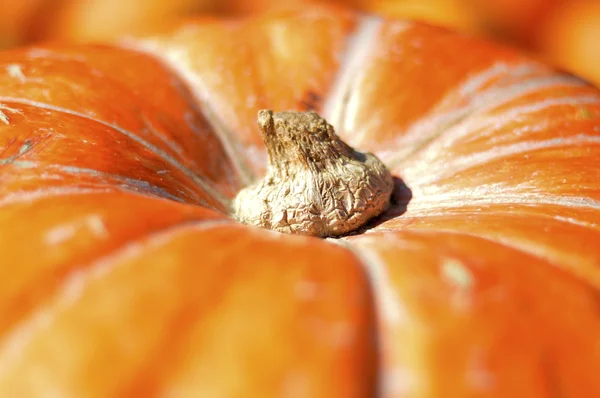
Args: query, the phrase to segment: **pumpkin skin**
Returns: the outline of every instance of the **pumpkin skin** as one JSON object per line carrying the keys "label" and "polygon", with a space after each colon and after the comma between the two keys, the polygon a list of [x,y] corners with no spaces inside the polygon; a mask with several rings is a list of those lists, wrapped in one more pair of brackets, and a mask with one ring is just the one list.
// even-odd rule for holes
{"label": "pumpkin skin", "polygon": [[[129,397],[133,396],[448,397],[600,397],[599,365],[600,204],[599,174],[600,92],[573,77],[563,75],[513,50],[423,24],[366,17],[324,6],[262,15],[239,21],[198,20],[168,34],[112,46],[54,45],[1,52],[0,99],[0,273],[0,391],[2,396]],[[333,241],[286,235],[239,225],[228,216],[228,201],[245,185],[265,171],[266,158],[255,119],[259,108],[318,110],[348,144],[377,154],[397,176],[394,205],[364,233]]]}

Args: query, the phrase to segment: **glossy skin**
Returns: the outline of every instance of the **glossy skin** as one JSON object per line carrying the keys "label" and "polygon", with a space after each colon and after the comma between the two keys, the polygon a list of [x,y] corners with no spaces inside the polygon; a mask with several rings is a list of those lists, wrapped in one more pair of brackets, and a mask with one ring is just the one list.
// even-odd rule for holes
{"label": "glossy skin", "polygon": [[[167,35],[125,43],[122,48],[90,46],[17,50],[0,54],[0,99],[0,277],[0,395],[97,397],[164,396],[416,397],[423,398],[494,397],[600,397],[600,320],[598,313],[600,218],[600,92],[503,47],[419,24],[371,19],[324,7],[234,22],[198,21]],[[351,146],[376,153],[397,176],[394,207],[365,233],[338,240],[297,237],[241,226],[228,217],[228,199],[263,171],[267,161],[256,122],[258,109],[316,109]]]}

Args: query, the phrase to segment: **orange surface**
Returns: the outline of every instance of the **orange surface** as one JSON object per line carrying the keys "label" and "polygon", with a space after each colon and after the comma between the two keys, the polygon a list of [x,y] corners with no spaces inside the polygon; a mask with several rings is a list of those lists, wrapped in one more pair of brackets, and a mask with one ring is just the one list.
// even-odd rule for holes
{"label": "orange surface", "polygon": [[600,3],[593,0],[578,0],[566,3],[560,7],[556,8],[548,20],[540,29],[543,33],[538,46],[543,52],[560,65],[588,79],[600,88]]}
{"label": "orange surface", "polygon": [[[236,21],[198,20],[166,34],[124,42],[121,46],[45,46],[0,53],[0,101],[0,323],[0,396],[163,396],[244,396],[461,398],[466,397],[600,397],[600,320],[597,315],[600,283],[600,91],[573,77],[565,76],[510,49],[420,24],[359,16],[324,6]],[[229,200],[244,185],[263,172],[266,158],[255,119],[261,108],[317,110],[332,122],[343,139],[360,149],[376,152],[397,177],[393,206],[364,233],[339,240],[296,237],[240,226],[227,215]]]}

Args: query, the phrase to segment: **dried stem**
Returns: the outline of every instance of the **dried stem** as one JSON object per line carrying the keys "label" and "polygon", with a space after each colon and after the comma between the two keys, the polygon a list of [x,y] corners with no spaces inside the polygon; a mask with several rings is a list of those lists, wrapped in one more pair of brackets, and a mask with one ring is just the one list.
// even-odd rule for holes
{"label": "dried stem", "polygon": [[269,156],[269,164],[264,180],[242,190],[234,200],[233,206],[235,217],[243,223],[288,233],[326,237],[343,235],[355,230],[387,208],[393,187],[391,174],[382,162],[373,154],[358,152],[343,142],[335,133],[332,126],[314,112],[286,112],[274,113],[268,109],[258,113],[258,121]]}

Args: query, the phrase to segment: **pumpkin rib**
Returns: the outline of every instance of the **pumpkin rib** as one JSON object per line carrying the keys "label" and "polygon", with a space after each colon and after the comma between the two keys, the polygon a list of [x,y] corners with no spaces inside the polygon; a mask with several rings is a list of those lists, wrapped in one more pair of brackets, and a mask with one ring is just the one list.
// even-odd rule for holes
{"label": "pumpkin rib", "polygon": [[[57,284],[74,272],[86,271],[91,263],[103,258],[108,258],[123,248],[136,244],[149,236],[164,234],[170,230],[178,230],[189,226],[232,225],[233,221],[219,213],[204,208],[181,204],[163,199],[153,198],[146,195],[110,191],[108,192],[89,192],[84,195],[79,194],[77,202],[71,196],[69,222],[63,225],[46,225],[48,221],[40,221],[40,228],[18,233],[32,240],[30,246],[54,252],[58,259],[50,253],[46,256],[39,256],[37,264],[26,261],[30,255],[23,253],[24,249],[17,244],[3,249],[3,253],[9,251],[9,258],[19,258],[29,266],[20,270],[19,283],[24,285],[18,290],[9,290],[9,297],[2,300],[8,306],[0,306],[3,314],[0,318],[0,334],[4,333],[6,324],[15,324],[26,315],[28,310],[39,306],[55,293]],[[13,203],[16,208],[3,209],[10,218],[19,219],[19,214],[31,215],[33,211],[44,220],[50,217],[46,214],[54,207],[56,213],[60,213],[60,198],[44,196],[45,202]],[[116,226],[119,206],[136,201],[141,208],[129,211],[130,215],[120,217],[121,224]],[[163,216],[155,216],[140,227],[128,223],[137,214],[147,217],[162,211],[170,213]],[[90,205],[95,197],[99,203],[105,203],[110,206],[103,210],[97,210],[98,205]],[[39,275],[32,279],[27,275],[34,264]],[[82,239],[73,241],[74,232],[78,232]],[[86,228],[92,236],[85,237]],[[137,197],[142,196],[146,202],[141,202]],[[7,219],[0,219],[5,224]],[[64,258],[60,262],[61,254]],[[155,207],[162,204],[161,208]]]}
{"label": "pumpkin rib", "polygon": [[[220,203],[178,170],[165,163],[163,159],[149,152],[143,146],[120,137],[120,133],[99,124],[89,124],[86,119],[45,111],[40,111],[36,108],[20,106],[28,110],[11,123],[23,129],[20,134],[4,136],[0,144],[5,146],[3,153],[5,167],[0,172],[5,177],[2,191],[9,192],[15,189],[37,189],[34,180],[41,186],[66,184],[84,186],[112,185],[124,187],[131,191],[144,192],[185,202],[205,204],[226,213],[226,207]],[[62,118],[61,128],[80,132],[79,136],[55,131],[47,126],[58,116]],[[93,149],[87,156],[83,157],[79,145]],[[214,162],[209,160],[201,159],[202,164]],[[42,133],[50,128],[53,134]],[[113,162],[113,158],[120,158],[120,162]]]}
{"label": "pumpkin rib", "polygon": [[[472,116],[473,112],[481,113],[480,105],[488,103],[488,108],[495,106],[495,100],[500,100],[497,96],[499,90],[502,94],[503,87],[494,86],[503,80],[521,79],[529,76],[535,76],[541,72],[534,67],[538,65],[528,62],[524,62],[511,65],[502,60],[493,63],[487,68],[472,74],[468,76],[447,94],[428,112],[412,123],[402,137],[402,141],[422,140],[426,142],[432,141],[444,131],[460,125],[467,118]],[[389,161],[391,167],[402,162],[419,149],[393,156]],[[462,106],[455,106],[458,101],[471,100]],[[522,85],[518,82],[509,87],[517,89]],[[435,138],[421,138],[425,136]],[[448,106],[452,109],[445,110]],[[476,102],[472,101],[477,98]]]}
{"label": "pumpkin rib", "polygon": [[[551,76],[531,80],[526,83],[518,82],[506,87],[494,87],[473,96],[467,104],[440,114],[435,109],[424,115],[421,120],[415,122],[402,137],[402,141],[407,141],[411,142],[410,151],[402,152],[400,148],[400,154],[390,158],[387,162],[391,168],[401,167],[407,162],[413,162],[415,157],[431,146],[440,145],[440,137],[451,136],[453,140],[476,134],[485,128],[512,121],[523,115],[546,110],[550,106],[593,104],[598,103],[598,96],[563,97],[546,99],[520,107],[507,109],[504,113],[496,114],[491,113],[497,108],[503,106],[528,94],[544,88],[558,88],[563,86],[578,87],[586,87],[583,83],[573,77],[555,76]],[[449,107],[449,103],[461,100],[452,94],[441,102],[437,107]],[[450,135],[456,133],[457,137]]]}
{"label": "pumpkin rib", "polygon": [[492,63],[486,68],[467,75],[463,81],[456,85],[439,103],[438,107],[443,104],[452,103],[454,97],[471,98],[476,95],[478,99],[493,90],[501,89],[497,85],[504,81],[508,82],[525,78],[540,75],[539,64],[535,63],[530,60],[519,61],[513,64],[509,63],[504,60],[499,60]]}
{"label": "pumpkin rib", "polygon": [[[537,69],[535,63],[520,63],[510,68],[498,68],[498,63],[494,63],[489,68],[479,72],[459,83],[447,94],[426,114],[412,124],[403,138],[413,135],[417,138],[421,135],[419,131],[422,124],[426,126],[440,118],[446,121],[455,119],[462,120],[466,116],[479,115],[484,114],[517,99],[542,89],[562,87],[587,87],[581,80],[571,76],[554,75],[549,71]],[[499,74],[494,76],[496,80],[489,81],[482,79],[482,75],[489,79],[489,70],[496,72],[496,68],[504,71],[504,76]],[[507,85],[503,85],[505,80]],[[454,124],[446,122],[445,124]]]}
{"label": "pumpkin rib", "polygon": [[[140,96],[135,94],[123,83],[102,73],[100,69],[96,69],[94,64],[90,60],[85,58],[85,55],[81,57],[76,53],[70,57],[65,57],[57,56],[56,50],[43,48],[37,48],[28,50],[28,54],[42,52],[36,56],[54,60],[54,62],[64,62],[68,60],[69,63],[77,63],[82,70],[92,71],[92,74],[102,74],[102,78],[107,80],[110,79],[110,85],[115,87],[115,91],[125,91],[134,98]],[[181,156],[184,150],[177,142],[170,140],[166,137],[158,132],[146,113],[142,113],[140,117],[143,124],[149,133],[172,151],[176,155]],[[38,78],[31,78],[24,75],[18,63],[10,65],[16,65],[18,71],[13,78],[20,80],[22,85],[33,80],[43,84],[43,80]],[[77,78],[72,80],[77,83]],[[73,73],[70,77],[77,74]],[[74,112],[78,112],[77,111],[70,109]],[[99,44],[97,48],[101,48]],[[21,61],[17,58],[17,62]]]}
{"label": "pumpkin rib", "polygon": [[[185,154],[184,147],[189,152],[195,153],[203,143],[207,137],[197,128],[205,125],[200,121],[199,127],[192,124],[198,115],[195,109],[191,109],[192,102],[186,87],[174,77],[158,61],[150,60],[148,56],[104,45],[96,45],[89,47],[38,48],[17,52],[9,61],[19,68],[19,73],[6,80],[9,90],[31,100],[46,101],[36,89],[29,91],[30,87],[51,85],[52,102],[56,105],[82,113],[94,115],[97,119],[108,120],[141,137],[163,150],[197,174],[202,174],[203,169],[198,171],[196,161]],[[110,58],[117,58],[118,62],[124,62],[132,67],[141,64],[148,68],[148,76],[141,74],[133,78],[127,77],[128,71],[113,76],[110,64]],[[66,92],[70,93],[74,88],[80,90],[91,90],[89,97],[80,102],[64,102],[70,100],[78,101],[76,96],[60,97]],[[161,81],[156,88],[156,92],[146,93],[148,81],[152,82],[152,77],[169,77],[171,81]],[[225,175],[235,175],[231,171],[228,162],[222,162],[226,171]],[[116,95],[125,103],[118,107],[114,101]],[[133,112],[138,117],[128,121],[127,112]],[[160,101],[166,95],[170,98],[166,107]],[[70,55],[62,57],[56,56],[57,52],[61,50]],[[103,85],[102,89],[93,91],[96,84]],[[214,177],[221,177],[224,170],[220,170]],[[47,73],[51,74],[48,80],[41,78]],[[56,70],[67,69],[55,76]],[[198,134],[189,134],[188,128]],[[31,68],[32,64],[37,64],[39,68]],[[227,195],[233,194],[227,189]]]}
{"label": "pumpkin rib", "polygon": [[[103,264],[110,265],[113,259],[125,255],[132,255],[139,247],[141,241],[161,242],[163,239],[167,239],[169,235],[176,235],[179,231],[191,229],[208,229],[225,226],[235,225],[230,219],[221,219],[191,220],[187,219],[164,227],[160,229],[150,231],[123,242],[118,246],[104,253],[99,254],[94,260],[86,264],[77,264],[63,265],[59,272],[55,272],[53,279],[55,284],[54,288],[45,290],[44,295],[36,298],[36,303],[29,302],[30,309],[35,312],[38,308],[43,307],[42,303],[49,301],[50,297],[61,295],[73,278],[87,278],[87,274],[93,273],[98,264]],[[10,324],[13,331],[0,330],[0,334],[5,335],[9,335],[14,334],[14,330],[22,328],[23,320],[32,315],[27,313],[20,313],[18,319],[14,319]],[[19,295],[28,295],[30,290],[36,291],[39,289],[31,289],[32,286],[49,284],[46,279],[38,279],[21,292],[11,299],[11,301],[19,301]],[[3,339],[5,343],[11,339],[5,336]],[[4,350],[0,347],[0,359]]]}
{"label": "pumpkin rib", "polygon": [[223,211],[223,208],[219,209],[210,204],[193,192],[184,186],[177,189],[184,196],[181,197],[171,194],[163,188],[154,185],[144,180],[137,179],[126,176],[99,171],[99,170],[69,166],[55,164],[43,165],[44,169],[45,168],[76,176],[77,175],[88,175],[105,179],[113,180],[120,183],[119,187],[127,188],[127,190],[141,193],[172,200],[177,202],[188,203],[184,198],[190,199],[193,203],[198,204],[216,211]]}
{"label": "pumpkin rib", "polygon": [[[200,221],[188,221],[169,226],[166,228],[142,235],[133,240],[124,242],[121,246],[97,258],[89,264],[73,267],[77,272],[67,273],[65,280],[60,283],[52,293],[40,300],[40,303],[49,302],[49,297],[55,297],[65,305],[75,301],[77,294],[85,289],[85,282],[96,277],[100,277],[118,264],[118,259],[134,257],[143,251],[164,243],[176,238],[179,232],[191,229],[197,230],[202,229],[210,229],[230,225],[236,225],[230,220],[204,220]],[[35,327],[43,326],[39,322],[50,322],[52,314],[44,314],[44,305],[32,306],[35,310],[17,322],[13,322],[11,330],[6,332],[0,344],[0,381],[10,366],[11,355],[15,359],[27,344],[27,337],[35,333]],[[140,241],[145,241],[147,245],[142,245]]]}
{"label": "pumpkin rib", "polygon": [[355,28],[353,32],[346,37],[346,48],[341,56],[341,60],[330,88],[323,102],[323,106],[322,113],[324,118],[335,127],[336,131],[342,136],[352,131],[352,128],[346,125],[346,112],[353,112],[347,108],[350,106],[350,95],[357,71],[360,70],[361,63],[373,50],[373,44],[377,38],[377,34],[380,32],[383,21],[382,17],[370,16],[364,16],[359,18]]}
{"label": "pumpkin rib", "polygon": [[[128,191],[171,200],[183,203],[195,203],[217,211],[224,211],[224,208],[218,209],[202,199],[192,191],[183,187],[178,190],[182,193],[182,197],[171,194],[163,188],[152,184],[146,181],[122,175],[103,172],[98,170],[55,164],[43,164],[33,161],[27,161],[20,165],[20,161],[13,161],[13,165],[20,168],[36,168],[56,171],[74,176],[81,175],[87,175],[101,178],[105,181],[98,183],[98,186],[107,185],[107,188],[112,187],[118,190]],[[115,186],[107,181],[113,181],[119,184]],[[54,177],[58,177],[62,174],[55,174]],[[52,179],[53,175],[46,175]],[[74,184],[73,188],[78,187]]]}
{"label": "pumpkin rib", "polygon": [[[568,248],[563,248],[558,244],[541,243],[534,238],[522,236],[511,237],[509,231],[515,234],[514,230],[509,229],[510,224],[505,222],[504,229],[494,230],[491,224],[481,229],[473,222],[479,219],[465,221],[465,226],[455,224],[451,226],[445,226],[435,225],[436,217],[432,217],[423,219],[424,223],[431,222],[436,226],[428,225],[419,226],[411,222],[407,216],[405,223],[409,223],[410,230],[419,229],[441,233],[451,233],[484,239],[488,241],[537,258],[546,262],[551,266],[560,268],[570,273],[574,276],[590,285],[594,289],[600,291],[600,270],[596,266],[599,257],[593,258],[577,258],[571,259],[567,256],[572,250]],[[554,219],[564,224],[570,224],[572,228],[578,228],[584,230],[589,229],[584,225],[572,223],[568,220]],[[508,222],[510,214],[497,214]]]}
{"label": "pumpkin rib", "polygon": [[[127,393],[140,387],[156,394],[160,388],[199,387],[191,373],[198,369],[204,378],[217,375],[218,381],[235,381],[276,393],[283,377],[294,376],[296,370],[307,376],[313,391],[322,391],[317,396],[332,396],[331,391],[362,392],[369,391],[375,371],[373,364],[371,295],[363,281],[362,270],[344,250],[333,250],[318,240],[309,239],[281,240],[281,236],[263,231],[249,229],[233,223],[217,226],[219,233],[194,225],[147,237],[145,241],[122,248],[119,252],[97,260],[83,273],[71,275],[54,297],[5,337],[0,352],[0,389],[7,391],[33,392],[40,389],[74,393],[88,391],[90,380],[102,380],[103,391]],[[204,323],[194,326],[194,336],[184,331],[177,343],[187,340],[185,349],[169,350],[171,330],[164,326],[182,315],[186,303],[203,315]],[[282,270],[277,256],[270,247],[273,240],[279,241],[292,252],[310,247],[317,251],[307,258],[294,256]],[[37,352],[56,349],[56,339],[66,332],[74,333],[75,340],[62,360],[59,354],[36,358]],[[196,257],[204,249],[198,244],[208,233],[214,242],[230,242],[227,252],[217,250],[206,258]],[[262,310],[263,305],[272,302],[271,291],[247,289],[247,283],[290,293],[278,305]],[[111,355],[131,358],[124,367],[117,361],[114,365],[121,370],[96,373],[99,366],[109,364]],[[247,253],[253,247],[261,268],[235,258],[240,252]],[[241,352],[228,350],[230,344],[226,338],[233,333],[246,342]],[[240,327],[243,320],[222,315],[248,312],[253,328],[249,330]],[[253,362],[260,358],[260,365],[249,369],[231,366],[231,361]],[[123,313],[119,313],[119,303],[105,297],[114,285],[119,301],[125,300]],[[263,342],[265,333],[272,348],[267,355],[250,342]],[[315,283],[316,296],[303,294],[298,283]],[[214,359],[204,366],[193,361],[197,350]],[[140,316],[141,303],[168,301]],[[128,280],[139,270],[145,270],[129,295]],[[28,361],[35,358],[52,371],[37,373],[39,367]],[[341,325],[352,333],[347,339],[334,333]],[[169,354],[165,361],[151,361],[162,349]],[[92,316],[81,303],[86,301],[97,309]],[[137,343],[136,327],[145,332],[143,342]],[[141,324],[131,324],[126,314],[142,319]],[[135,342],[124,351],[122,345],[133,338]],[[162,298],[157,295],[159,290],[173,292]],[[328,267],[318,267],[318,261],[329,261]],[[215,387],[212,380],[205,380],[206,388]],[[328,384],[332,375],[336,380],[335,386]],[[52,324],[58,315],[60,322],[55,328]],[[217,354],[211,342],[222,348]],[[209,305],[214,299],[219,305],[215,307]],[[227,300],[217,299],[221,292]],[[117,339],[106,339],[108,330],[109,334]],[[99,346],[106,348],[98,356]],[[274,326],[280,333],[269,332]],[[79,339],[85,329],[87,337]],[[106,302],[112,311],[104,310]],[[137,308],[136,315],[131,314],[132,308]],[[189,318],[186,327],[195,321]],[[235,272],[229,272],[229,263]],[[29,382],[34,376],[37,383]]]}
{"label": "pumpkin rib", "polygon": [[[583,145],[600,145],[600,136],[581,134],[569,137],[559,137],[549,138],[545,140],[523,141],[514,144],[500,145],[478,152],[471,152],[462,156],[456,156],[449,160],[445,159],[440,161],[444,168],[431,167],[434,165],[429,164],[421,169],[414,168],[410,169],[411,175],[411,180],[418,181],[420,185],[432,185],[441,180],[453,177],[457,173],[463,172],[490,162],[509,158],[516,155],[525,155],[539,150],[555,148],[564,148],[567,150],[571,147],[577,147]],[[416,176],[412,175],[416,170],[420,170],[420,174]],[[438,149],[431,149],[432,152],[438,153]],[[437,171],[431,172],[432,169]]]}
{"label": "pumpkin rib", "polygon": [[[136,373],[130,377],[128,381],[112,397],[117,398],[144,397],[160,396],[157,392],[165,388],[164,373],[168,373],[170,367],[177,362],[182,355],[181,351],[185,348],[186,340],[192,336],[194,326],[198,321],[201,315],[197,313],[194,304],[188,304],[177,310],[177,314],[164,325],[166,331],[162,337],[160,342],[156,344],[156,349],[152,352],[148,354],[143,366],[136,370]],[[210,299],[218,303],[218,298],[213,295]]]}
{"label": "pumpkin rib", "polygon": [[[226,211],[225,207],[217,208],[219,203],[210,204],[196,193],[184,186],[179,187],[176,194],[171,193],[163,187],[155,185],[145,180],[134,178],[124,175],[109,173],[93,169],[77,167],[68,165],[44,164],[38,161],[27,161],[14,160],[9,164],[21,172],[14,174],[18,177],[6,181],[15,185],[25,181],[32,185],[32,176],[23,173],[24,169],[34,174],[33,169],[43,171],[36,180],[38,184],[45,182],[52,182],[63,179],[65,175],[74,176],[88,176],[99,180],[86,183],[80,177],[70,187],[75,190],[80,187],[89,188],[93,185],[94,189],[111,188],[118,191],[129,192],[167,199],[177,202],[198,204],[222,212]],[[42,197],[44,189],[36,189],[37,195]],[[20,193],[26,197],[27,191],[25,190]],[[8,196],[19,192],[8,192]],[[3,202],[0,198],[0,207]],[[67,188],[67,184],[61,187]],[[12,188],[4,188],[8,191]],[[54,188],[45,188],[51,190]]]}
{"label": "pumpkin rib", "polygon": [[[136,372],[114,396],[126,398],[136,396],[149,397],[164,388],[164,375],[178,358],[182,355],[181,351],[185,346],[185,340],[192,337],[192,329],[201,317],[196,313],[197,309],[192,303],[178,309],[177,313],[167,326],[160,342],[155,345],[155,349],[144,362],[144,366],[136,370]],[[177,233],[185,234],[189,231],[198,231],[197,226],[191,224],[178,226],[175,232],[174,240]],[[226,291],[222,289],[219,296],[219,289],[214,289],[210,301],[218,303]],[[240,226],[233,222],[228,223],[224,222],[214,225],[215,227],[230,226]],[[229,245],[228,250],[233,250],[236,248]],[[169,241],[162,241],[163,245]]]}
{"label": "pumpkin rib", "polygon": [[[484,357],[492,357],[479,366],[492,366],[487,371],[504,379],[488,392],[500,397],[517,396],[536,383],[523,381],[522,376],[538,378],[539,390],[525,396],[546,397],[548,392],[547,365],[555,369],[556,380],[560,387],[569,390],[568,396],[588,396],[574,391],[594,388],[594,373],[599,361],[592,348],[600,331],[600,324],[597,314],[600,298],[599,289],[566,270],[548,266],[547,261],[482,237],[429,229],[421,231],[404,229],[349,237],[349,243],[371,262],[388,273],[386,281],[397,293],[401,322],[392,323],[386,317],[387,325],[382,326],[382,351],[387,369],[392,370],[397,366],[408,369],[421,378],[390,392],[389,396],[400,396],[425,389],[432,396],[466,396],[478,392],[478,386],[467,379],[457,383],[458,377],[468,374],[470,363],[461,359],[483,349]],[[528,369],[515,370],[520,377],[508,380],[514,366],[524,366]],[[537,334],[537,327],[552,328],[541,339]],[[431,278],[438,279],[447,286],[426,285]],[[497,289],[512,293],[508,297],[496,296]],[[535,288],[527,285],[532,278],[538,281]],[[481,250],[470,251],[469,245],[477,245]],[[561,305],[562,313],[556,314],[556,305]],[[489,285],[491,276],[496,290]],[[436,251],[430,250],[431,244],[436,244]],[[391,371],[387,377],[391,379],[395,376]],[[453,329],[454,322],[458,322],[458,329]],[[470,256],[461,255],[467,249]],[[511,388],[511,394],[501,388]]]}
{"label": "pumpkin rib", "polygon": [[225,207],[227,206],[228,201],[223,195],[219,193],[212,183],[201,177],[177,160],[162,150],[135,134],[116,125],[79,112],[45,103],[21,98],[13,98],[4,96],[0,96],[0,102],[17,104],[35,107],[41,109],[49,110],[74,116],[105,126],[121,134],[144,147],[144,148],[153,153],[181,172]]}
{"label": "pumpkin rib", "polygon": [[[230,131],[227,125],[212,107],[209,101],[203,97],[197,87],[202,85],[201,80],[191,69],[185,66],[190,62],[177,62],[170,57],[162,54],[147,41],[134,41],[136,42],[123,41],[121,44],[122,48],[128,49],[142,53],[152,57],[160,62],[172,71],[183,82],[194,100],[190,102],[196,111],[200,113],[210,125],[213,132],[223,147],[229,159],[235,167],[236,173],[242,180],[242,186],[250,185],[257,177],[249,166],[250,163],[247,158],[247,154],[237,147],[235,138],[237,135],[234,131]],[[182,53],[177,56],[183,56]]]}

